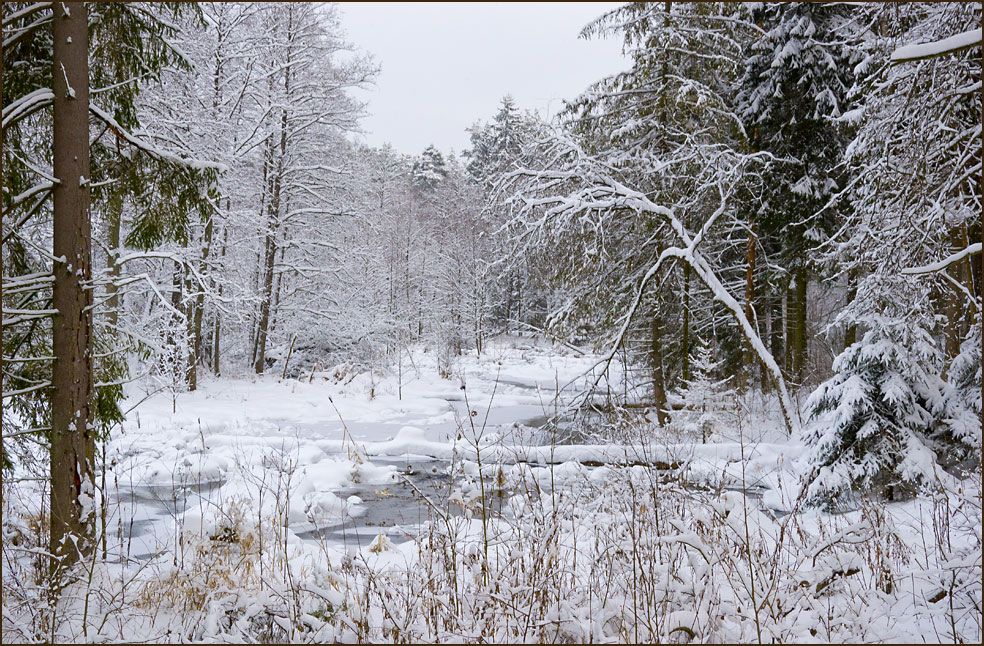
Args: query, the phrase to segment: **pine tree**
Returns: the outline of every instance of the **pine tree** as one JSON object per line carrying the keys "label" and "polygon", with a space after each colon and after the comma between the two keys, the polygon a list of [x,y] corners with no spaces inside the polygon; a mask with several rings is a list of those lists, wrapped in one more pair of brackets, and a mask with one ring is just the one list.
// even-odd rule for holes
{"label": "pine tree", "polygon": [[[848,319],[864,331],[862,339],[845,349],[833,362],[834,376],[820,385],[806,403],[815,424],[806,431],[805,439],[809,449],[805,459],[809,467],[807,498],[811,504],[833,509],[857,496],[898,498],[933,484],[937,475],[934,437],[944,425],[946,386],[942,378],[943,359],[932,333],[932,320],[907,305],[927,298],[926,290],[909,289],[895,280],[872,285],[860,295],[858,303],[868,302],[869,307],[848,308],[839,318]],[[895,297],[902,291],[909,296],[906,303]]]}

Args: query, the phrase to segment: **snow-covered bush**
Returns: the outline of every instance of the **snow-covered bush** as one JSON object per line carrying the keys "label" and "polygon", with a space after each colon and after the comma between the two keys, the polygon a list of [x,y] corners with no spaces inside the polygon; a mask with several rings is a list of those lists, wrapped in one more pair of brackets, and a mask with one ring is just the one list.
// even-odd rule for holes
{"label": "snow-covered bush", "polygon": [[834,376],[819,386],[808,398],[807,407],[816,423],[805,431],[808,446],[807,463],[811,471],[806,498],[814,504],[833,509],[854,494],[894,497],[911,493],[934,482],[938,476],[932,436],[941,426],[945,403],[946,385],[942,379],[943,357],[929,331],[928,319],[917,312],[903,316],[890,305],[885,311],[859,316],[855,323],[867,329],[862,339],[845,349],[833,362]]}

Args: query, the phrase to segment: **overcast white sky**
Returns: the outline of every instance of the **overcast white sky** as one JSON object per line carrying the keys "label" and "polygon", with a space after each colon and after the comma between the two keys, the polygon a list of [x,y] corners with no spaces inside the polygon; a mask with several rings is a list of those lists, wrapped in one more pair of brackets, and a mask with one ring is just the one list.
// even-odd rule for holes
{"label": "overcast white sky", "polygon": [[576,96],[592,82],[629,66],[621,54],[619,40],[579,40],[578,35],[584,25],[620,3],[591,2],[553,3],[340,3],[342,24],[352,44],[372,54],[382,69],[375,88],[367,93],[370,116],[362,122],[370,146],[389,142],[400,152],[417,155],[431,142],[444,152],[453,148],[457,154],[470,145],[465,129],[478,120],[488,121],[496,112],[503,94],[512,94],[520,108],[553,115],[561,106],[561,99]]}

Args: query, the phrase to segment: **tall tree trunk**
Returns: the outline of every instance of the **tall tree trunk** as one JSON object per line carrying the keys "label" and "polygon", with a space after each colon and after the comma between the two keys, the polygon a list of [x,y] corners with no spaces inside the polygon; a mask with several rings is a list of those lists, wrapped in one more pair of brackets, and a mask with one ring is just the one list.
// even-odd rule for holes
{"label": "tall tree trunk", "polygon": [[[966,286],[968,292],[973,293],[973,283],[969,268],[971,263],[968,259],[949,265],[945,270],[954,284],[945,286],[943,297],[945,301],[944,310],[946,317],[946,324],[944,328],[944,350],[947,363],[959,354],[962,341],[968,327],[968,323],[966,314],[968,310],[962,303],[966,297],[956,285]],[[951,253],[955,253],[966,247],[969,241],[967,237],[965,228],[955,227],[951,231],[950,237],[951,245]]]}
{"label": "tall tree trunk", "polygon": [[[273,158],[275,146],[273,138],[271,135],[267,140],[263,166],[263,188],[259,208],[260,218],[269,218],[269,200],[273,190]],[[270,235],[264,235],[264,251],[258,254],[256,259],[257,267],[254,284],[254,288],[258,293],[261,288],[265,275],[266,255],[269,251],[271,240]],[[257,359],[260,322],[260,314],[257,310],[256,318],[250,328],[251,365],[255,366]],[[271,92],[273,86],[271,81]]]}
{"label": "tall tree trunk", "polygon": [[[120,298],[118,282],[121,276],[121,268],[118,262],[120,255],[120,242],[122,222],[122,199],[108,206],[108,225],[109,251],[107,255],[107,260],[109,279],[106,289],[107,294],[106,303],[106,322],[107,334],[113,341],[115,346],[119,338],[119,320]],[[100,471],[101,486],[100,491],[100,520],[99,530],[102,555],[104,561],[108,556],[108,507],[106,503],[106,467],[107,438],[103,438],[102,445]]]}
{"label": "tall tree trunk", "polygon": [[[187,332],[187,309],[184,299],[184,276],[183,265],[175,260],[172,272],[171,301],[172,308],[179,314],[173,324],[168,326],[166,334],[166,346],[175,349],[175,355],[179,356],[181,348],[181,341],[186,335],[182,335],[180,331],[180,325],[184,324]],[[185,358],[182,356],[177,359],[181,367],[185,367]],[[182,370],[183,378],[186,382],[187,376],[186,371]],[[175,381],[172,385],[175,389],[178,387],[176,374]]]}
{"label": "tall tree trunk", "polygon": [[197,386],[197,375],[196,362],[194,356],[194,321],[196,309],[196,301],[190,296],[193,292],[192,278],[189,265],[184,264],[182,274],[182,292],[186,299],[185,310],[185,333],[184,340],[185,344],[184,351],[185,383],[189,391],[193,390],[192,385]]}
{"label": "tall tree trunk", "polygon": [[[288,116],[287,109],[291,95],[291,66],[292,60],[289,47],[284,67],[284,96],[287,103],[281,107],[279,149],[273,181],[267,230],[267,251],[257,344],[255,370],[256,374],[262,374],[265,367],[265,352],[268,339],[273,302],[273,285],[278,233],[281,222],[281,209],[283,184],[287,155],[288,133]],[[288,4],[288,39],[293,41],[293,10]]]}
{"label": "tall tree trunk", "polygon": [[[756,328],[756,320],[754,308],[755,302],[755,290],[754,277],[756,266],[756,223],[753,219],[749,230],[746,248],[745,309],[745,317],[751,327]],[[743,361],[745,369],[744,379],[746,383],[750,382],[757,360],[754,352],[749,343],[745,342],[744,346]]]}
{"label": "tall tree trunk", "polygon": [[[274,284],[273,297],[271,303],[271,315],[268,327],[268,338],[276,328],[277,322],[277,315],[284,291],[285,262],[286,244],[279,247],[279,261],[275,256],[273,273],[274,275]],[[286,241],[288,234],[285,230],[284,235]],[[288,210],[285,205],[285,212]],[[276,267],[280,267],[279,271]]]}
{"label": "tall tree trunk", "polygon": [[[192,333],[190,341],[191,349],[189,360],[189,390],[194,392],[197,388],[198,365],[202,355],[202,325],[204,305],[204,288],[201,281],[198,286],[194,304],[194,308],[192,324]],[[213,217],[209,216],[205,226],[204,236],[199,265],[199,275],[202,283],[206,274],[206,265],[210,250],[213,232]]]}
{"label": "tall tree trunk", "polygon": [[795,302],[795,324],[793,340],[793,373],[794,381],[798,384],[803,383],[803,372],[806,361],[807,345],[806,341],[807,297],[807,272],[805,267],[801,266],[796,269]]}
{"label": "tall tree trunk", "polygon": [[108,331],[115,339],[118,335],[118,331],[120,300],[118,282],[121,276],[121,268],[118,264],[121,232],[122,208],[114,208],[108,219],[109,229],[108,233],[109,251],[107,258],[109,281],[106,287],[107,296],[106,303],[107,312],[106,316]]}
{"label": "tall tree trunk", "polygon": [[658,423],[662,426],[667,423],[665,378],[664,380],[663,361],[663,325],[662,318],[659,312],[654,310],[651,321],[650,355],[652,367],[654,405],[656,409]]}
{"label": "tall tree trunk", "polygon": [[90,179],[88,115],[89,96],[88,67],[87,9],[83,2],[67,2],[54,4],[53,87],[53,172],[56,182],[53,192],[53,243],[54,269],[53,303],[58,312],[53,321],[53,361],[50,457],[51,488],[50,509],[50,550],[55,556],[51,568],[70,564],[93,548],[94,508],[94,439],[91,429],[94,413],[91,403],[93,380],[90,340],[92,325],[92,294],[85,285],[91,278],[91,238],[88,183]]}
{"label": "tall tree trunk", "polygon": [[795,299],[795,272],[791,272],[790,276],[786,281],[783,290],[785,331],[784,332],[784,346],[783,365],[786,375],[786,379],[792,379],[794,374],[794,345],[796,312]]}
{"label": "tall tree trunk", "polygon": [[505,329],[506,333],[508,334],[510,330],[510,322],[512,318],[513,306],[513,294],[514,290],[512,273],[511,272],[507,280],[506,308]]}
{"label": "tall tree trunk", "polygon": [[276,239],[279,228],[282,180],[286,155],[287,135],[287,118],[285,109],[281,116],[280,145],[280,154],[277,160],[276,169],[273,176],[265,237],[265,258],[259,323],[257,335],[255,369],[256,374],[262,374],[265,368],[265,353],[268,336],[273,294],[274,269],[277,247]]}
{"label": "tall tree trunk", "polygon": [[262,374],[265,367],[265,352],[270,319],[273,290],[273,273],[276,250],[275,232],[276,228],[276,211],[279,207],[279,196],[275,194],[271,204],[268,220],[265,244],[266,249],[264,262],[263,275],[262,296],[256,341],[255,363],[254,367],[256,374]]}
{"label": "tall tree trunk", "polygon": [[[217,309],[215,313],[213,336],[213,351],[212,370],[216,377],[221,375],[220,366],[221,312]],[[228,234],[228,228],[223,228],[223,240],[220,256],[224,261],[226,253]],[[218,296],[221,298],[223,291],[223,283],[219,282],[217,288]],[[227,211],[229,208],[229,204],[227,199]]]}
{"label": "tall tree trunk", "polygon": [[[784,328],[783,311],[783,291],[773,291],[772,295],[769,300],[770,332],[770,352],[778,361],[783,357],[783,332]],[[765,375],[763,375],[763,390],[767,389],[766,385],[771,386],[773,382]]]}
{"label": "tall tree trunk", "polygon": [[[198,374],[198,366],[202,359],[202,327],[204,307],[204,286],[209,281],[205,281],[207,259],[209,255],[214,225],[214,213],[208,217],[205,227],[199,265],[199,275],[200,281],[194,303],[191,340],[191,351],[189,359],[189,390],[194,392],[197,388]],[[222,96],[220,79],[222,75],[223,59],[223,32],[220,26],[217,30],[217,47],[215,57],[215,66],[213,74],[213,101],[212,106],[213,114],[217,115]]]}
{"label": "tall tree trunk", "polygon": [[684,279],[683,312],[682,349],[683,362],[682,369],[683,380],[686,381],[690,379],[690,308],[689,304],[690,286],[690,278],[691,268],[689,264],[684,264]]}

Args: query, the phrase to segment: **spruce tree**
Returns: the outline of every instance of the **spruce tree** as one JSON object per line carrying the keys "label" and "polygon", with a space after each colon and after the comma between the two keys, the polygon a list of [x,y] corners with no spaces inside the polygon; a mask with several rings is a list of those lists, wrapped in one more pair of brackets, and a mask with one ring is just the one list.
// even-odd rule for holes
{"label": "spruce tree", "polygon": [[[809,450],[805,457],[809,469],[806,499],[813,505],[833,509],[865,495],[893,499],[911,494],[934,483],[941,471],[936,468],[935,437],[944,427],[946,385],[942,379],[943,359],[933,335],[933,320],[908,304],[927,299],[927,292],[894,280],[885,280],[859,296],[858,304],[867,302],[868,307],[849,308],[839,317],[848,320],[864,331],[861,339],[844,350],[833,362],[834,376],[820,385],[806,401],[814,424],[804,432]],[[909,299],[895,298],[904,291]]]}
{"label": "spruce tree", "polygon": [[436,149],[433,145],[429,145],[414,162],[412,166],[411,175],[414,186],[424,192],[432,192],[448,175],[447,165],[441,152]]}
{"label": "spruce tree", "polygon": [[[748,17],[762,28],[760,36],[747,44],[734,106],[742,119],[749,149],[771,153],[776,159],[766,171],[761,198],[747,203],[745,219],[749,222],[749,274],[764,287],[758,300],[778,304],[787,301],[785,367],[795,383],[803,381],[807,344],[807,290],[814,270],[809,257],[818,242],[829,236],[834,212],[825,206],[846,181],[837,167],[851,135],[851,125],[835,120],[853,107],[849,94],[853,81],[853,69],[861,58],[854,46],[855,35],[848,27],[857,9],[845,5],[802,3],[769,3],[751,7]],[[754,248],[760,248],[782,271],[754,267]],[[771,307],[775,328],[781,328],[781,305]],[[750,314],[766,314],[749,299]]]}
{"label": "spruce tree", "polygon": [[[5,3],[3,98],[5,116],[3,146],[4,224],[3,238],[4,310],[23,312],[3,320],[4,398],[16,394],[4,416],[3,466],[10,469],[25,440],[49,444],[51,491],[50,548],[60,564],[67,566],[93,545],[95,440],[120,420],[122,363],[93,323],[92,224],[122,194],[133,189],[141,174],[128,174],[134,157],[146,156],[158,163],[181,163],[132,134],[139,124],[135,102],[142,82],[179,57],[165,39],[175,29],[162,15],[183,10],[173,4],[162,9],[129,4]],[[53,254],[44,253],[35,241],[51,239]],[[202,173],[189,174],[197,198]],[[171,191],[187,184],[171,182]],[[113,137],[114,151],[104,141]],[[18,431],[8,441],[7,430]]]}
{"label": "spruce tree", "polygon": [[668,396],[668,403],[673,411],[671,415],[671,427],[694,437],[700,437],[702,443],[706,443],[723,423],[724,413],[728,409],[731,391],[728,387],[730,376],[716,381],[715,375],[722,363],[713,359],[714,348],[708,341],[700,340],[696,345],[696,351],[691,363],[692,375],[682,379],[682,386]]}

